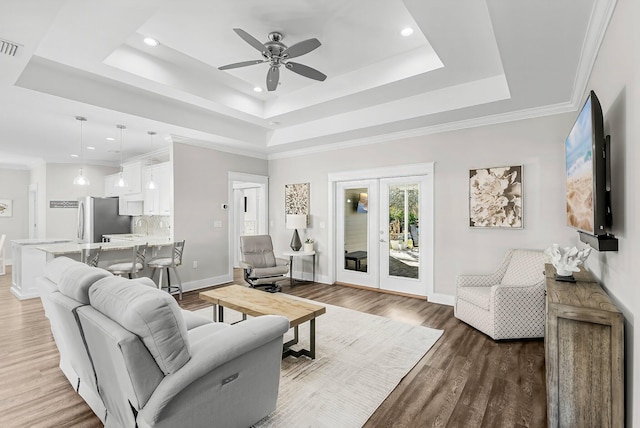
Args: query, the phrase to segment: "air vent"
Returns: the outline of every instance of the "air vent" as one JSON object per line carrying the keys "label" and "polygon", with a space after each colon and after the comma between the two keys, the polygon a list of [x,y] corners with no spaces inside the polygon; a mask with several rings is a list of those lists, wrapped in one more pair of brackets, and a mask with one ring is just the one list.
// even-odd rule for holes
{"label": "air vent", "polygon": [[17,52],[20,45],[0,38],[0,53],[11,56],[15,56]]}

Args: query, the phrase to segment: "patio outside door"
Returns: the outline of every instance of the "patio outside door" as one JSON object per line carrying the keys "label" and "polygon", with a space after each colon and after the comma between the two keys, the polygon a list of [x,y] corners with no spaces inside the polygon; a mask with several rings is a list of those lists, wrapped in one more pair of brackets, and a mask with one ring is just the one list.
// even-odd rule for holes
{"label": "patio outside door", "polygon": [[420,235],[420,222],[424,219],[425,223],[430,222],[432,197],[427,176],[411,176],[344,182],[339,182],[336,187],[337,229],[336,280],[339,282],[422,296],[427,295],[432,277],[432,237]]}

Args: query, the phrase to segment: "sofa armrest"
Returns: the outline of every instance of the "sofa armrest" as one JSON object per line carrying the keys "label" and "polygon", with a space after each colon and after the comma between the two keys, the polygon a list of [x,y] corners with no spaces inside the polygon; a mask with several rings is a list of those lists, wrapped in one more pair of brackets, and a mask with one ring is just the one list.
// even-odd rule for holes
{"label": "sofa armrest", "polygon": [[288,266],[289,264],[289,260],[287,259],[280,258],[276,258],[276,266]]}
{"label": "sofa armrest", "polygon": [[490,287],[494,286],[499,283],[498,275],[494,274],[489,274],[485,275],[458,275],[456,282],[456,288],[465,287]]}
{"label": "sofa armrest", "polygon": [[[520,337],[543,337],[545,320],[545,288],[544,281],[532,285],[526,286],[498,285],[491,289],[490,310],[494,315],[493,321],[494,325],[494,335],[496,339]],[[519,331],[516,337],[513,332],[514,328]]]}
{"label": "sofa armrest", "polygon": [[[177,396],[186,391],[199,380],[208,376],[216,376],[221,374],[216,372],[217,368],[274,340],[282,341],[282,337],[289,328],[289,321],[283,317],[271,315],[254,318],[237,324],[232,327],[220,330],[211,335],[211,340],[198,340],[191,344],[191,359],[178,371],[165,377],[160,383],[140,413],[146,422],[151,426],[161,418],[163,411]],[[198,391],[199,394],[212,394],[212,400],[219,391],[212,389],[208,390]]]}
{"label": "sofa armrest", "polygon": [[248,270],[253,269],[253,265],[249,263],[242,261],[239,262],[240,267],[246,270]]}
{"label": "sofa armrest", "polygon": [[496,309],[498,308],[502,311],[513,312],[518,313],[518,308],[524,304],[525,307],[530,307],[532,302],[538,301],[540,305],[544,306],[544,300],[545,290],[544,281],[542,281],[531,285],[525,286],[508,285],[502,284],[494,286],[491,291],[491,296],[490,300]]}

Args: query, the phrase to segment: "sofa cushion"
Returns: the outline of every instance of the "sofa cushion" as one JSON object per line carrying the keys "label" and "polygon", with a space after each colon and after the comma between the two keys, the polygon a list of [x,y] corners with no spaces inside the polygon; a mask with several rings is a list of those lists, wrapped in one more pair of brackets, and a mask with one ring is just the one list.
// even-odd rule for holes
{"label": "sofa cushion", "polygon": [[252,269],[251,274],[253,276],[261,277],[276,276],[280,276],[284,274],[288,273],[289,270],[287,266],[273,266],[275,267],[257,268]]}
{"label": "sofa cushion", "polygon": [[92,267],[80,262],[75,262],[62,273],[58,286],[60,292],[66,296],[84,304],[89,304],[89,298],[88,293],[90,286],[100,279],[107,277],[112,276],[109,272],[103,269]]}
{"label": "sofa cushion", "polygon": [[[185,321],[188,332],[189,331],[200,326],[214,323],[211,320],[203,316],[199,315],[187,310],[182,310],[182,316]],[[191,343],[191,338],[190,341]]]}
{"label": "sofa cushion", "polygon": [[143,342],[165,375],[173,373],[180,369],[190,358],[190,352],[186,324],[181,314],[181,310],[173,297],[157,288],[142,286],[138,283],[121,277],[109,277],[97,282],[90,288],[89,295],[91,305],[96,309],[125,328],[138,336]]}
{"label": "sofa cushion", "polygon": [[491,287],[475,287],[472,286],[468,287],[459,287],[457,291],[457,300],[463,300],[485,310],[489,311],[490,305],[491,291]]}
{"label": "sofa cushion", "polygon": [[57,285],[59,283],[62,275],[66,269],[75,264],[80,263],[67,257],[57,257],[52,260],[48,261],[44,269],[44,276]]}
{"label": "sofa cushion", "polygon": [[129,280],[138,284],[148,286],[153,288],[157,288],[157,286],[153,280],[151,278],[147,277],[138,277],[140,278],[136,278]]}
{"label": "sofa cushion", "polygon": [[542,251],[526,250],[515,250],[512,256],[507,269],[501,283],[505,285],[516,286],[526,286],[533,285],[544,280],[545,260],[545,256]]}

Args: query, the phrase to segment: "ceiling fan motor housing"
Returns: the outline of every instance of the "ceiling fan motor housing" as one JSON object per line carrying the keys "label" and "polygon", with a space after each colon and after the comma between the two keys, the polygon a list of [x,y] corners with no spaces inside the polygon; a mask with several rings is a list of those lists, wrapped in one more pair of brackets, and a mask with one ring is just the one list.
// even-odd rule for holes
{"label": "ceiling fan motor housing", "polygon": [[[269,36],[269,41],[264,43],[265,48],[269,51],[272,60],[277,59],[275,62],[278,63],[282,53],[288,47],[280,41],[284,38],[282,34],[278,32],[270,32],[268,38]],[[269,59],[269,55],[263,55]]]}

